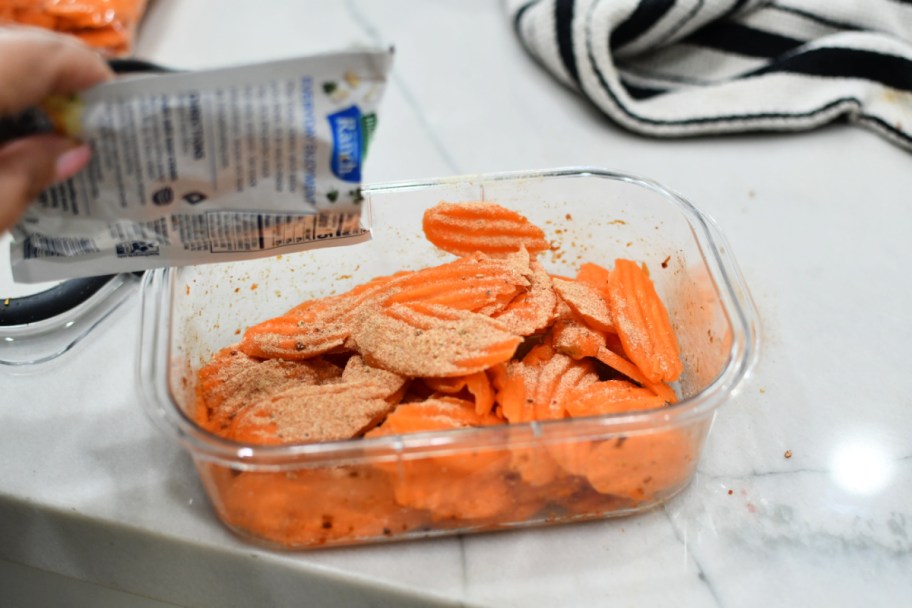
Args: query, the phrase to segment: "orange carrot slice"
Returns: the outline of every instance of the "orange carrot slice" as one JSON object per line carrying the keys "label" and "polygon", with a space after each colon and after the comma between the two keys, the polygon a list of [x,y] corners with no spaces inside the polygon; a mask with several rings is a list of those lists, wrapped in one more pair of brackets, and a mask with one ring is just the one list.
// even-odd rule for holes
{"label": "orange carrot slice", "polygon": [[531,284],[527,291],[519,294],[504,310],[492,316],[499,321],[511,332],[523,336],[529,336],[547,327],[554,320],[556,312],[557,298],[552,286],[551,278],[541,264],[533,260],[531,264]]}
{"label": "orange carrot slice", "polygon": [[367,432],[365,437],[374,437],[395,434],[404,434],[425,431],[485,426],[502,423],[496,417],[478,414],[473,402],[453,397],[438,397],[419,402],[399,404],[386,418],[382,425]]}
{"label": "orange carrot slice", "polygon": [[365,362],[361,356],[353,355],[348,360],[338,382],[366,387],[370,392],[370,398],[376,396],[392,402],[397,403],[401,397],[400,393],[407,381],[405,377],[387,370],[371,366]]}
{"label": "orange carrot slice", "polygon": [[395,405],[386,399],[390,396],[388,383],[366,380],[354,382],[344,382],[315,385],[295,385],[260,401],[241,411],[235,416],[225,435],[237,441],[264,444],[280,444],[341,440],[359,436],[377,424]]}
{"label": "orange carrot slice", "polygon": [[552,277],[555,292],[587,325],[602,332],[616,332],[612,319],[612,315],[607,302],[599,291],[587,283],[558,277]]}
{"label": "orange carrot slice", "polygon": [[559,317],[552,326],[551,331],[554,348],[559,352],[578,360],[588,357],[596,357],[601,349],[605,347],[606,337],[604,333],[592,328],[578,320],[576,316],[571,314]]}
{"label": "orange carrot slice", "polygon": [[648,388],[656,394],[662,397],[669,403],[674,403],[678,400],[673,389],[665,383],[661,382],[653,382],[644,376],[642,372],[635,364],[607,348],[600,348],[597,354],[596,358],[610,367],[638,383]]}
{"label": "orange carrot slice", "polygon": [[343,294],[320,299],[309,300],[293,308],[282,316],[267,320],[247,329],[238,347],[243,353],[260,358],[279,358],[293,360],[306,359],[340,349],[349,337],[353,328],[388,296],[393,284],[412,272],[403,272],[390,276],[378,277]]}
{"label": "orange carrot slice", "polygon": [[[589,357],[597,358],[608,366],[647,388],[655,394],[661,396],[667,403],[675,403],[677,399],[674,389],[665,383],[649,381],[634,364],[616,353],[615,349],[620,350],[622,346],[617,335],[612,333],[603,333],[585,324],[567,307],[560,312],[551,329],[552,343],[556,350],[577,360]],[[613,345],[613,349],[606,345]]]}
{"label": "orange carrot slice", "polygon": [[541,445],[534,445],[527,447],[511,446],[509,468],[519,474],[522,481],[533,487],[541,487],[553,482],[561,472],[560,466],[550,455],[545,446]]}
{"label": "orange carrot slice", "polygon": [[503,309],[519,292],[530,285],[528,277],[531,273],[528,264],[516,263],[512,260],[496,259],[486,255],[476,254],[444,264],[419,270],[392,283],[393,293],[384,300],[384,304],[420,302],[444,305],[456,309],[474,311],[497,311]]}
{"label": "orange carrot slice", "polygon": [[568,391],[564,398],[563,405],[566,411],[573,417],[592,416],[655,409],[661,407],[665,404],[665,400],[648,389],[640,387],[630,382],[622,380],[609,380],[592,383],[582,388],[578,388]]}
{"label": "orange carrot slice", "polygon": [[237,413],[252,403],[295,384],[317,384],[340,377],[343,372],[340,368],[319,358],[300,362],[273,360],[262,361],[249,357],[232,346],[218,352],[198,373],[196,420],[202,426],[214,432],[226,428]]}
{"label": "orange carrot slice", "polygon": [[567,392],[574,388],[595,382],[597,378],[590,363],[583,361],[575,361],[569,357],[557,352],[547,343],[532,349],[520,362],[512,362],[506,366],[506,378],[498,397],[504,416],[511,423],[564,418],[563,401]]}
{"label": "orange carrot slice", "polygon": [[610,279],[610,271],[600,265],[590,262],[585,262],[580,266],[575,279],[592,287],[600,292],[603,296],[607,297]]}
{"label": "orange carrot slice", "polygon": [[431,389],[437,392],[454,395],[466,389],[473,396],[476,412],[480,415],[491,413],[494,403],[494,391],[487,375],[483,370],[463,377],[424,378],[423,380]]}
{"label": "orange carrot slice", "polygon": [[680,375],[683,367],[680,357],[678,344],[666,309],[656,292],[651,280],[644,269],[631,260],[617,259],[610,278],[609,302],[614,320],[626,354],[648,380],[654,383],[675,381]]}
{"label": "orange carrot slice", "polygon": [[350,334],[349,328],[333,323],[325,323],[316,313],[296,316],[282,316],[267,320],[248,329],[237,348],[249,356],[264,358],[280,358],[288,360],[297,360],[308,359],[341,348]]}
{"label": "orange carrot slice", "polygon": [[271,472],[233,470],[215,463],[201,463],[200,473],[208,487],[215,487],[214,495],[220,498],[212,502],[222,518],[229,526],[289,547],[314,546],[338,541],[349,542],[398,534],[427,522],[420,514],[405,513],[395,502],[386,474],[369,466],[295,468],[291,471]]}
{"label": "orange carrot slice", "polygon": [[[447,453],[383,464],[379,467],[389,474],[397,502],[403,506],[430,511],[436,519],[448,518],[477,519],[492,516],[508,508],[511,499],[508,489],[502,479],[502,471],[508,456],[503,450],[483,450],[461,449],[451,454]],[[502,423],[494,416],[477,414],[473,402],[450,397],[445,397],[414,403],[402,404],[389,414],[383,425],[367,433],[366,437],[372,437],[428,431],[457,429]]]}
{"label": "orange carrot slice", "polygon": [[426,211],[423,218],[423,229],[428,240],[440,249],[459,256],[471,255],[476,252],[481,252],[494,256],[503,255],[518,251],[523,247],[533,255],[549,249],[550,245],[541,229],[533,225],[521,214],[496,204],[483,202],[453,203],[442,202]]}
{"label": "orange carrot slice", "polygon": [[482,521],[492,519],[495,523],[498,517],[513,507],[513,495],[509,486],[502,478],[506,453],[489,462],[475,463],[475,455],[466,455],[465,460],[478,466],[465,466],[472,471],[453,469],[447,464],[440,464],[434,461],[418,461],[405,463],[400,474],[391,478],[395,500],[400,506],[428,511],[432,520],[448,522],[459,520]]}
{"label": "orange carrot slice", "polygon": [[506,330],[500,323],[484,315],[452,309],[434,304],[413,303],[408,305],[393,304],[367,319],[353,334],[354,345],[370,364],[404,375],[415,377],[436,377],[469,375],[510,359],[522,339]]}
{"label": "orange carrot slice", "polygon": [[517,422],[530,420],[532,416],[532,406],[534,402],[531,397],[527,397],[527,388],[524,373],[525,366],[520,362],[510,362],[503,366],[491,369],[499,369],[498,376],[494,381],[496,392],[496,399],[503,417],[509,422]]}
{"label": "orange carrot slice", "polygon": [[592,487],[601,493],[614,495],[637,501],[647,501],[669,495],[690,477],[696,465],[696,442],[688,433],[677,429],[671,429],[629,436],[602,442],[589,451],[585,473]]}
{"label": "orange carrot slice", "polygon": [[488,377],[484,371],[480,371],[466,377],[466,386],[470,393],[474,396],[476,413],[480,416],[491,414],[495,400],[494,390]]}
{"label": "orange carrot slice", "polygon": [[422,378],[423,381],[432,391],[451,395],[456,394],[462,391],[466,388],[466,377],[462,376],[456,377]]}

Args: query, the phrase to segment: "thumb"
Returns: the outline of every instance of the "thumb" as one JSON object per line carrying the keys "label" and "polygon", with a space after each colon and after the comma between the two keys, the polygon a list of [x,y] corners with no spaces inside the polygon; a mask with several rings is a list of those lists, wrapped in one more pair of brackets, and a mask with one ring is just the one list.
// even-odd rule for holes
{"label": "thumb", "polygon": [[29,203],[36,199],[41,192],[57,181],[70,177],[85,166],[89,162],[90,154],[89,146],[76,144],[70,139],[55,135],[38,135],[17,140],[0,148],[0,233],[14,225]]}

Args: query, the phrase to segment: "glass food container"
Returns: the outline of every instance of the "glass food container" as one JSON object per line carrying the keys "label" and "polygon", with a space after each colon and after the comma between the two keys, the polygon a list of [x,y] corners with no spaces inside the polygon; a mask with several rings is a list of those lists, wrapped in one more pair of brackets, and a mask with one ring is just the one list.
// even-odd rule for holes
{"label": "glass food container", "polygon": [[[143,323],[138,376],[147,413],[191,455],[219,520],[244,538],[276,547],[293,548],[372,542],[567,522],[633,514],[666,501],[685,487],[692,478],[716,409],[731,399],[758,356],[758,322],[749,293],[725,240],[712,221],[683,198],[648,180],[592,168],[563,169],[460,177],[365,187],[365,222],[371,226],[372,239],[364,243],[246,262],[147,271],[143,286]],[[425,240],[420,228],[423,211],[437,202],[492,201],[521,212],[559,246],[538,256],[550,273],[573,276],[582,262],[591,261],[610,268],[619,256],[645,262],[670,315],[680,346],[685,371],[674,386],[680,398],[675,405],[649,411],[318,443],[271,446],[241,444],[211,434],[195,424],[193,416],[197,371],[219,349],[237,343],[246,327],[281,314],[306,299],[340,293],[371,278],[440,263],[449,259]]]}
{"label": "glass food container", "polygon": [[31,284],[15,284],[10,268],[9,253],[12,237],[10,233],[0,234],[0,369],[13,369],[39,364],[52,360],[68,351],[85,338],[119,306],[136,291],[140,281],[137,275],[126,273]]}

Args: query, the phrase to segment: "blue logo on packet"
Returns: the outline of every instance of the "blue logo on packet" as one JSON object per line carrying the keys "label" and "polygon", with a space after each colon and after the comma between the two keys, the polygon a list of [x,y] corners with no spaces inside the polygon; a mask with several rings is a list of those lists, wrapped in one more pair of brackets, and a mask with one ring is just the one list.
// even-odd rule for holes
{"label": "blue logo on packet", "polygon": [[333,148],[330,166],[333,174],[344,181],[361,182],[362,141],[361,112],[357,106],[352,106],[328,116],[333,138]]}

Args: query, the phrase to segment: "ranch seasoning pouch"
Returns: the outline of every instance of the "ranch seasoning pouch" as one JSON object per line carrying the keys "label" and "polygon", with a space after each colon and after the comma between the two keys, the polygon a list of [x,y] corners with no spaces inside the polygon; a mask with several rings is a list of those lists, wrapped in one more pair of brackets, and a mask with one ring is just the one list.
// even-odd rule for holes
{"label": "ranch seasoning pouch", "polygon": [[19,282],[35,282],[142,270],[157,267],[241,260],[362,241],[370,237],[362,221],[361,181],[364,162],[377,122],[377,109],[392,61],[392,51],[384,49],[335,53],[213,70],[131,76],[96,86],[75,99],[50,106],[51,121],[92,146],[92,163],[77,175],[43,192],[14,229],[11,259],[13,278]]}

